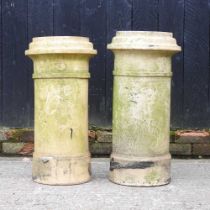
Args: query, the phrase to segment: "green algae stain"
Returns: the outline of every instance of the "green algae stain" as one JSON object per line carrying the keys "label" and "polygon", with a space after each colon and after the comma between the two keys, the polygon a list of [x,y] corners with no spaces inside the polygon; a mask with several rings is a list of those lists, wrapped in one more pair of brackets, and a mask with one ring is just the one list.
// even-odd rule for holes
{"label": "green algae stain", "polygon": [[155,171],[153,171],[149,173],[145,176],[145,179],[147,183],[152,183],[156,182],[159,178],[159,174]]}

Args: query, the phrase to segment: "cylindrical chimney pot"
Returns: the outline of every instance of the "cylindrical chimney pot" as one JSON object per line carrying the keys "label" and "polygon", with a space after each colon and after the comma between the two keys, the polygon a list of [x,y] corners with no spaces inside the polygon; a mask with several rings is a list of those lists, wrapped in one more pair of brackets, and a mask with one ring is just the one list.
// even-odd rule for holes
{"label": "cylindrical chimney pot", "polygon": [[35,110],[35,117],[34,121],[35,127],[35,148],[33,156],[32,172],[34,181],[39,183],[53,185],[71,185],[86,182],[90,179],[90,156],[88,146],[88,96],[89,60],[96,52],[93,47],[88,38],[72,36],[56,36],[54,37],[40,37],[34,38],[25,54],[33,60],[34,67],[33,80],[34,78]]}
{"label": "cylindrical chimney pot", "polygon": [[114,74],[113,103],[113,150],[111,156],[109,179],[114,182],[123,185],[138,186],[154,186],[167,184],[170,180],[170,167],[171,157],[169,153],[170,108],[171,86],[171,56],[182,49],[177,44],[171,33],[162,32],[132,31],[119,31],[113,39],[111,44],[108,45],[108,49],[113,50],[115,58],[113,76]]}

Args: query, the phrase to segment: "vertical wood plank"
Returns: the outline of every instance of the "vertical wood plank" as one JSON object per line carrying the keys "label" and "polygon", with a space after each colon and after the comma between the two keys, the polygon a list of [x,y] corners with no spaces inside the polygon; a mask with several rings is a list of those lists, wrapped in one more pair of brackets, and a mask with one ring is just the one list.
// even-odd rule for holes
{"label": "vertical wood plank", "polygon": [[[52,36],[53,34],[53,0],[38,1],[36,0],[28,0],[28,45],[30,41],[31,42],[33,37],[46,36]],[[28,58],[28,95],[27,97],[29,101],[29,112],[28,119],[29,125],[33,125],[34,113],[34,89],[32,76],[33,70],[33,65],[32,61]]]}
{"label": "vertical wood plank", "polygon": [[32,0],[28,0],[28,32],[29,42],[33,37],[42,36],[49,36],[53,35],[53,0],[46,0],[42,1]]}
{"label": "vertical wood plank", "polygon": [[54,0],[54,35],[65,36],[76,36],[80,35],[80,0]]}
{"label": "vertical wood plank", "polygon": [[207,117],[210,113],[208,107],[208,96],[209,56],[209,21],[208,0],[196,1],[198,0],[185,0],[185,18],[184,41],[184,45],[185,49],[184,54],[184,127],[197,128],[202,128],[207,127]]}
{"label": "vertical wood plank", "polygon": [[130,0],[107,0],[108,4],[107,5],[107,40],[109,44],[114,36],[116,35],[116,31],[125,30],[131,30],[132,22],[132,1]]}
{"label": "vertical wood plank", "polygon": [[183,91],[184,86],[183,82],[184,78],[183,79],[184,70],[183,66],[184,62],[184,46],[183,42],[184,32],[184,0],[159,0],[159,30],[162,31],[168,32],[172,32],[177,41],[177,42],[182,48],[182,52],[174,56],[172,62],[172,67],[173,75],[172,79],[171,108],[171,125],[172,129],[181,128],[183,127],[183,104],[184,100]]}
{"label": "vertical wood plank", "polygon": [[153,31],[158,30],[158,4],[159,0],[142,0],[144,1],[137,0],[133,0],[133,30]]}
{"label": "vertical wood plank", "polygon": [[2,0],[2,44],[3,52],[2,56],[3,66],[2,64],[3,70],[3,108],[2,125],[12,127],[16,127],[29,126],[27,117],[29,112],[29,107],[30,105],[27,97],[28,93],[28,87],[27,83],[28,77],[28,72],[27,59],[24,54],[24,52],[27,47],[28,43],[27,34],[27,5],[28,1]]}
{"label": "vertical wood plank", "polygon": [[106,124],[105,101],[105,82],[106,52],[106,8],[107,0],[83,0],[81,3],[81,35],[89,37],[91,42],[93,42],[94,46],[98,51],[97,55],[92,58],[90,62],[90,70],[91,76],[89,88],[89,118],[91,124],[96,124],[99,126],[103,126]]}
{"label": "vertical wood plank", "polygon": [[[207,110],[208,114],[210,111],[210,71],[208,71],[208,108]],[[210,0],[208,0],[208,6],[209,20],[208,18],[209,24],[209,28],[208,26],[209,32],[209,36],[210,34]],[[209,63],[209,70],[210,68],[210,36],[209,39],[209,57],[208,55],[209,60],[208,65]],[[208,127],[210,127],[210,114],[209,114],[208,115],[208,123],[207,121]]]}
{"label": "vertical wood plank", "polygon": [[2,124],[3,110],[3,75],[2,60],[2,0],[0,0],[0,125]]}
{"label": "vertical wood plank", "polygon": [[[110,43],[112,39],[116,34],[116,31],[125,30],[131,30],[132,28],[132,1],[128,0],[107,0],[108,4],[107,5],[107,43]],[[106,110],[108,122],[108,124],[111,124],[112,114],[112,97],[113,81],[113,77],[112,75],[114,58],[113,53],[109,50],[108,49],[106,56],[107,54],[106,65]]]}

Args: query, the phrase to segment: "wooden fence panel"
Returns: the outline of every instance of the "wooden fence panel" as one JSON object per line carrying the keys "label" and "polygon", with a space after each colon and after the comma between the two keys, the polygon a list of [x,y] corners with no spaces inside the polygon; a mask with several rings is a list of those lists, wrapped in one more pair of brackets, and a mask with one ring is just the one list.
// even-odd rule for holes
{"label": "wooden fence panel", "polygon": [[54,27],[54,35],[65,36],[69,35],[76,36],[80,35],[80,1],[78,0],[54,0],[54,23],[53,21]]}
{"label": "wooden fence panel", "polygon": [[[114,0],[116,1],[111,0],[107,0],[108,4],[107,5],[107,43],[110,43],[113,37],[116,33],[116,31],[125,30],[131,30],[132,28],[132,1],[128,0],[120,1],[122,0]],[[112,74],[113,68],[113,64],[114,58],[113,53],[109,50],[108,49],[106,56],[107,57],[106,62],[106,111],[108,120],[108,124],[111,125],[112,107],[112,98],[113,78]]]}
{"label": "wooden fence panel", "polygon": [[210,127],[210,88],[209,51],[209,35],[210,0],[141,0],[46,0],[42,1],[30,0],[0,0],[0,27],[1,31],[0,36],[0,126],[15,127],[33,127],[33,96],[32,63],[29,59],[25,57],[24,52],[33,36],[64,35],[88,36],[98,51],[98,55],[91,59],[90,68],[91,75],[89,93],[89,110],[90,123],[99,126],[111,126],[112,104],[112,95],[113,77],[112,75],[114,58],[112,53],[106,49],[107,43],[110,43],[112,38],[118,30],[137,30],[166,31],[173,32],[174,36],[177,40],[178,44],[182,46],[182,52],[176,55],[173,59],[172,100],[171,109],[171,128],[206,128]]}
{"label": "wooden fence panel", "polygon": [[2,0],[0,0],[0,125],[2,121],[3,123],[3,77],[2,58],[3,53],[2,48]]}
{"label": "wooden fence panel", "polygon": [[171,127],[176,128],[182,128],[183,126],[183,109],[184,95],[183,97],[184,79],[183,77],[184,73],[184,45],[183,41],[184,29],[184,0],[160,0],[159,3],[159,30],[162,31],[168,32],[172,32],[177,41],[177,42],[182,48],[182,52],[178,54],[173,57],[172,65],[173,67],[172,71],[173,71],[172,83],[171,112]]}
{"label": "wooden fence panel", "polygon": [[199,1],[195,0],[185,0],[185,12],[184,45],[184,105],[184,127],[196,127],[200,128],[210,126],[206,124],[208,122],[207,118],[209,114],[208,107],[208,97],[209,75],[209,22],[208,1],[206,0]]}
{"label": "wooden fence panel", "polygon": [[81,6],[81,35],[89,37],[91,42],[93,42],[94,46],[97,50],[97,54],[90,61],[90,69],[91,77],[89,83],[89,120],[90,124],[95,124],[99,125],[103,124],[106,120],[105,103],[105,76],[106,64],[105,66],[106,58],[106,6],[107,0],[83,0]]}
{"label": "wooden fence panel", "polygon": [[28,43],[27,30],[27,7],[28,9],[27,1],[19,0],[21,1],[9,0],[2,0],[2,52],[1,56],[3,81],[1,86],[3,94],[2,103],[2,120],[1,124],[5,126],[14,127],[12,126],[19,127],[23,125],[25,126],[29,126],[30,122],[28,119],[30,108],[28,86],[29,76],[27,59],[25,57],[24,52],[27,47]]}
{"label": "wooden fence panel", "polygon": [[159,13],[158,9],[159,5],[159,0],[147,0],[141,1],[137,0],[133,0],[133,23],[132,21],[133,30],[155,31],[159,30],[158,29],[158,24],[159,20],[158,17]]}
{"label": "wooden fence panel", "polygon": [[[30,41],[31,42],[33,37],[46,36],[52,36],[53,34],[53,12],[54,14],[53,7],[53,0],[46,0],[42,1],[32,0],[28,0],[28,45]],[[34,105],[34,89],[32,76],[33,72],[33,65],[32,61],[27,58],[26,57],[28,64],[28,90],[29,94],[28,98],[30,106],[29,107],[30,109],[28,118],[29,124],[31,126],[33,126]]]}

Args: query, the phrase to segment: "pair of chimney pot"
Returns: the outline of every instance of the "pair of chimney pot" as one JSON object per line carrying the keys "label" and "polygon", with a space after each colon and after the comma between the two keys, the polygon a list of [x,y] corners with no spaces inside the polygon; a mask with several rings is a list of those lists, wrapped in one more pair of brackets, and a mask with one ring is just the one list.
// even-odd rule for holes
{"label": "pair of chimney pot", "polygon": [[[167,184],[170,180],[170,166],[171,158],[169,151],[170,107],[171,77],[171,56],[181,50],[171,33],[161,32],[131,31],[119,31],[107,48],[114,52],[115,58],[113,76],[114,74],[113,101],[113,142],[110,166],[109,179],[113,182],[123,185],[138,186],[155,186]],[[33,60],[34,70],[35,118],[34,122],[35,138],[35,148],[33,156],[32,176],[35,182],[52,185],[70,185],[83,183],[89,181],[91,177],[90,162],[90,155],[88,147],[88,95],[89,59],[97,53],[89,39],[84,37],[64,36],[57,36],[53,37],[42,37],[34,38],[25,54]]]}

